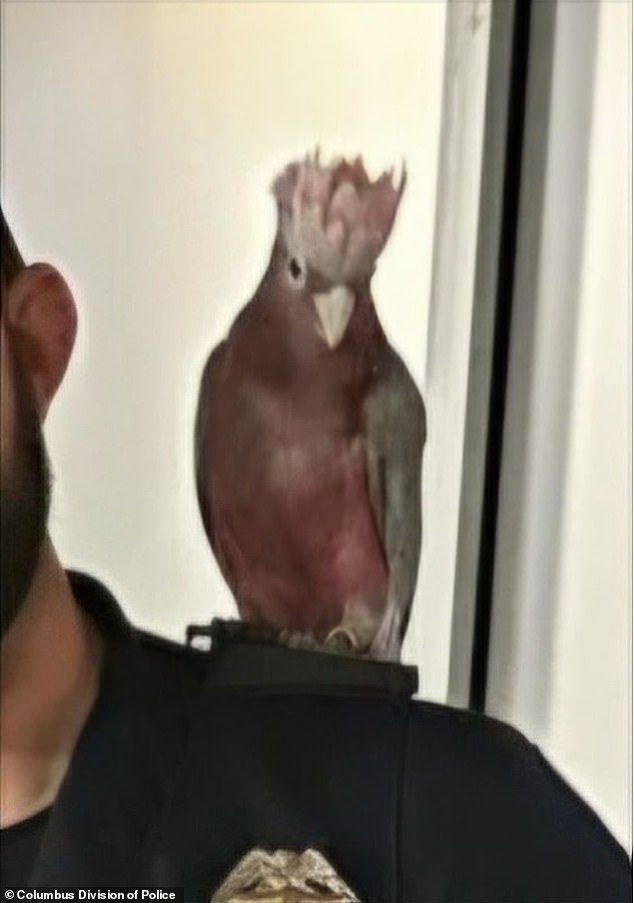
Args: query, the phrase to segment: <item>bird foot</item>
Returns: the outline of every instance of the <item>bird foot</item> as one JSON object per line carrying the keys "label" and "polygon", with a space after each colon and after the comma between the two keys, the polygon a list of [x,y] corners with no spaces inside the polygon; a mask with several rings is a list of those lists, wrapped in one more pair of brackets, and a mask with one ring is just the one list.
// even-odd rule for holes
{"label": "bird foot", "polygon": [[312,635],[298,631],[288,630],[282,630],[278,635],[278,642],[290,648],[305,650],[316,650],[320,649],[320,644]]}
{"label": "bird foot", "polygon": [[292,649],[325,653],[340,655],[357,656],[363,653],[361,645],[355,634],[350,628],[340,625],[331,630],[325,639],[319,640],[311,634],[290,630],[281,630],[277,636],[277,641],[281,644]]}

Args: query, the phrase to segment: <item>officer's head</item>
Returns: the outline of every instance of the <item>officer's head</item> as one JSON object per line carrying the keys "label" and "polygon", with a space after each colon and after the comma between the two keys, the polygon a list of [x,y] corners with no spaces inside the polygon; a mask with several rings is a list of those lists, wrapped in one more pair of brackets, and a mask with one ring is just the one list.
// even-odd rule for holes
{"label": "officer's head", "polygon": [[1,211],[2,224],[1,273],[1,339],[0,514],[0,581],[1,627],[3,635],[18,614],[31,584],[45,536],[49,502],[49,472],[42,430],[44,418],[65,371],[73,347],[76,330],[76,311],[72,296],[63,278],[52,266],[39,263],[26,266]]}

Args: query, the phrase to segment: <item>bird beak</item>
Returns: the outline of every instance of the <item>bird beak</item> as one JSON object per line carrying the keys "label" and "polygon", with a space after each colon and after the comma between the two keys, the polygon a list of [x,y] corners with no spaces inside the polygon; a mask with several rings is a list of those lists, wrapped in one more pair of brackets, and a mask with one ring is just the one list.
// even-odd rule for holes
{"label": "bird beak", "polygon": [[355,298],[351,289],[343,285],[337,285],[328,292],[312,294],[317,314],[316,330],[320,336],[327,344],[331,350],[337,347],[343,338],[353,310]]}

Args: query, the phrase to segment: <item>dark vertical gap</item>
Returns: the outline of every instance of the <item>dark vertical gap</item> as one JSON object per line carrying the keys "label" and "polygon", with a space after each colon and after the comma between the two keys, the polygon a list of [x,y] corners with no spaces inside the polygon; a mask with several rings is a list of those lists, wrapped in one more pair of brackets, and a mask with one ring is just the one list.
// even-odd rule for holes
{"label": "dark vertical gap", "polygon": [[480,537],[470,689],[470,708],[484,712],[486,692],[499,493],[508,366],[510,332],[517,238],[529,49],[530,20],[532,0],[515,0],[506,149],[501,222],[491,378],[489,394],[489,414]]}

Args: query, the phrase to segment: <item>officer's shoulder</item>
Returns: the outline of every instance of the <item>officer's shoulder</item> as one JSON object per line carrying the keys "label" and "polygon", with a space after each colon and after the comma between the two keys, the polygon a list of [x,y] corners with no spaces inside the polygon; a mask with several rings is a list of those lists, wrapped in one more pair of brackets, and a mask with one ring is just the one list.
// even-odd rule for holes
{"label": "officer's shoulder", "polygon": [[165,676],[181,682],[185,685],[189,684],[194,688],[202,682],[207,666],[209,656],[208,652],[138,627],[132,627],[132,635],[138,652],[138,656],[142,658],[148,667]]}
{"label": "officer's shoulder", "polygon": [[497,789],[499,799],[505,801],[508,790],[515,794],[519,787],[541,791],[549,785],[560,782],[558,776],[550,770],[539,748],[514,727],[491,716],[473,711],[425,701],[412,701],[409,714],[407,736],[407,758],[410,769],[426,783],[451,774],[453,782],[467,793],[475,786],[484,784]]}
{"label": "officer's shoulder", "polygon": [[444,704],[422,700],[412,700],[410,706],[410,719],[409,740],[413,745],[429,743],[430,736],[436,738],[447,752],[454,750],[457,755],[468,753],[471,757],[478,752],[488,755],[511,757],[533,748],[531,744],[521,732],[507,723],[485,714]]}
{"label": "officer's shoulder", "polygon": [[[433,703],[412,701],[408,731],[407,766],[405,780],[406,789],[413,803],[432,800],[442,787],[443,810],[448,797],[452,800],[451,810],[465,819],[463,830],[472,845],[478,829],[471,830],[472,813],[476,812],[501,835],[507,830],[522,833],[524,844],[533,843],[538,836],[548,840],[556,848],[566,849],[563,838],[574,839],[578,850],[591,851],[591,855],[616,864],[620,870],[627,866],[627,858],[623,850],[591,807],[568,783],[537,746],[511,725],[484,714]],[[506,838],[499,837],[500,844],[506,843]]]}

